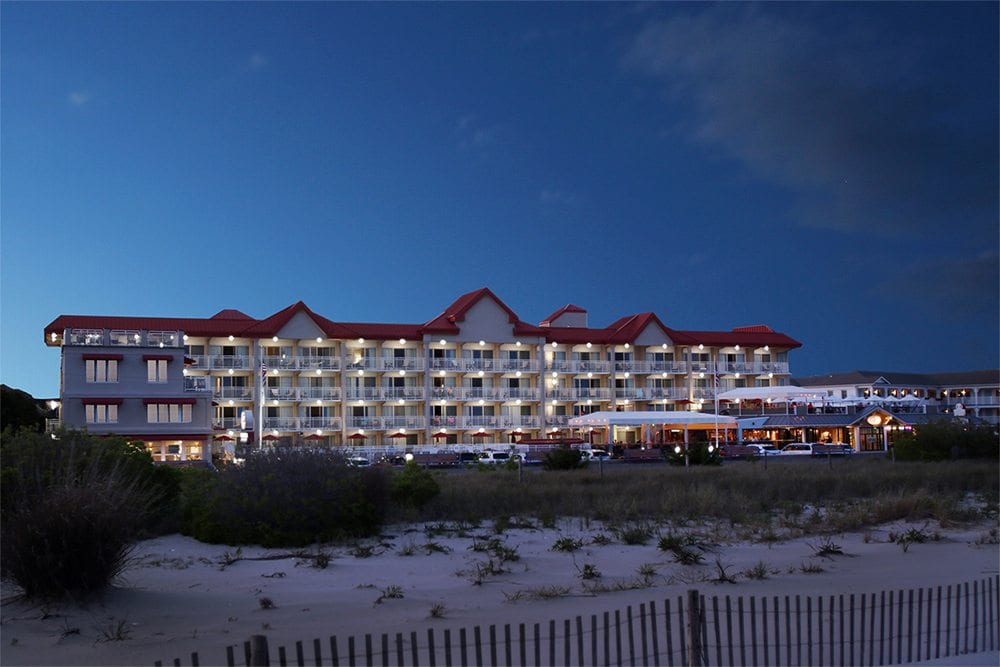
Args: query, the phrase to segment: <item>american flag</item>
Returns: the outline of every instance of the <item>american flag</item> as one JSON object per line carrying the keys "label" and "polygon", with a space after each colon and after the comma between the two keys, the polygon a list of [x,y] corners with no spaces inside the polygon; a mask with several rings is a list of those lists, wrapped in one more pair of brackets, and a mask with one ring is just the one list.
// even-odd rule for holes
{"label": "american flag", "polygon": [[266,383],[267,369],[266,361],[262,357],[260,365],[261,381],[262,384]]}

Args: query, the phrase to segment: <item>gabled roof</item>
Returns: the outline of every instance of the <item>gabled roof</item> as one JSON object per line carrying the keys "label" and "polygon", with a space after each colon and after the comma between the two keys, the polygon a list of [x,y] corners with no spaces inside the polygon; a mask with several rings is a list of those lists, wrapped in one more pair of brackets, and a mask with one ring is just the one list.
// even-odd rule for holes
{"label": "gabled roof", "polygon": [[729,332],[695,331],[676,331],[684,344],[694,345],[702,344],[708,347],[729,347],[737,345],[755,347],[772,346],[791,349],[801,347],[800,342],[784,334],[775,332],[768,327],[761,326],[768,331],[757,331],[757,327],[752,327],[755,331],[747,331],[736,329]]}
{"label": "gabled roof", "polygon": [[877,383],[883,378],[889,385],[906,386],[933,386],[1000,385],[1000,370],[989,370],[931,373],[905,373],[890,371],[876,371],[857,370],[841,373],[834,373],[793,379],[794,383],[804,386],[869,385]]}
{"label": "gabled roof", "polygon": [[557,310],[540,322],[540,326],[544,327],[549,326],[562,315],[568,313],[582,313],[587,314],[586,310],[573,304],[568,304]]}
{"label": "gabled roof", "polygon": [[491,299],[508,315],[508,320],[514,327],[514,332],[523,335],[544,335],[544,331],[537,327],[521,321],[517,314],[491,291],[487,288],[482,288],[462,295],[451,304],[438,316],[423,325],[422,331],[429,333],[439,332],[446,333],[458,333],[459,329],[457,323],[463,321],[468,311],[475,305],[485,298]]}
{"label": "gabled roof", "polygon": [[302,301],[298,302],[260,321],[255,321],[242,331],[241,335],[255,338],[275,335],[297,314],[301,312],[308,316],[324,333],[329,338],[349,338],[353,332],[345,327],[320,316],[313,311]]}
{"label": "gabled roof", "polygon": [[234,309],[224,309],[214,315],[209,319],[220,319],[233,320],[235,319],[252,320],[255,319],[238,310]]}

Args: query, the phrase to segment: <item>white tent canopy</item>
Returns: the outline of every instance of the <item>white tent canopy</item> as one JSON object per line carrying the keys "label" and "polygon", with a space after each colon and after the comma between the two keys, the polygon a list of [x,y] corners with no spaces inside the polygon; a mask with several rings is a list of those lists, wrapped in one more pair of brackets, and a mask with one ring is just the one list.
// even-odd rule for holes
{"label": "white tent canopy", "polygon": [[753,387],[740,388],[723,392],[718,395],[719,400],[768,400],[777,401],[802,400],[819,400],[825,398],[825,393],[801,387],[789,386]]}
{"label": "white tent canopy", "polygon": [[730,416],[684,411],[602,411],[570,418],[567,425],[574,428],[587,427],[629,426],[654,425],[712,425],[716,424],[735,426],[736,419]]}

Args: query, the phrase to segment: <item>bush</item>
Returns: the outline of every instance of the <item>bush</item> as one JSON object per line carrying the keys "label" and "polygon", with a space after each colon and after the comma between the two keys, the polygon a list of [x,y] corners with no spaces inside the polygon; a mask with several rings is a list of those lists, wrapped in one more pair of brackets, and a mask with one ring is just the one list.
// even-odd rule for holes
{"label": "bush", "polygon": [[13,436],[5,434],[2,441],[3,476],[0,541],[3,577],[17,583],[28,598],[56,599],[68,597],[85,598],[106,588],[127,564],[131,549],[140,532],[164,505],[173,506],[176,490],[172,478],[160,474],[146,451],[119,438],[98,437],[82,432],[66,432],[57,441],[45,435],[25,431]]}
{"label": "bush", "polygon": [[582,453],[578,450],[563,447],[548,451],[542,461],[543,468],[546,470],[573,470],[587,467],[587,461],[582,458]]}
{"label": "bush", "polygon": [[[721,465],[722,459],[719,450],[715,448],[714,443],[702,442],[697,443],[689,443],[688,448],[688,461],[690,465]],[[683,444],[681,446],[681,452],[677,453],[673,449],[669,450],[667,458],[668,462],[673,465],[685,466],[685,456]],[[709,446],[712,446],[712,452],[708,450]]]}
{"label": "bush", "polygon": [[366,537],[377,534],[386,516],[389,493],[387,472],[379,468],[350,468],[342,456],[333,452],[278,448],[273,450],[251,453],[242,465],[225,466],[214,476],[191,476],[185,480],[182,531],[201,541],[234,545],[257,544],[267,547],[291,546],[296,547],[333,540]]}
{"label": "bush", "polygon": [[392,499],[399,506],[421,508],[437,496],[440,492],[440,487],[430,472],[411,461],[404,468],[401,472],[395,475],[392,481]]}
{"label": "bush", "polygon": [[897,432],[894,442],[895,457],[900,460],[923,461],[939,461],[962,458],[998,458],[998,438],[992,428],[984,426],[971,426],[957,422],[938,421],[922,425],[911,431]]}

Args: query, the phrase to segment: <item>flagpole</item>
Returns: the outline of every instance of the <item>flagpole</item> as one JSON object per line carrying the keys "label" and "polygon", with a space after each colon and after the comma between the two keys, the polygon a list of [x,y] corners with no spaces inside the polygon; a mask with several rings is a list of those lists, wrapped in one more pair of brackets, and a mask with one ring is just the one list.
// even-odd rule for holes
{"label": "flagpole", "polygon": [[715,447],[717,453],[719,449],[719,428],[718,424],[719,408],[719,389],[718,364],[718,360],[716,360],[716,364],[714,370],[714,382],[715,386],[714,393],[715,431]]}
{"label": "flagpole", "polygon": [[262,441],[264,425],[264,417],[263,413],[265,401],[264,395],[265,385],[266,368],[263,355],[263,347],[258,340],[258,358],[259,362],[258,385],[258,397],[259,403],[258,408],[257,429],[256,427],[257,437],[257,445],[258,451],[262,451]]}

